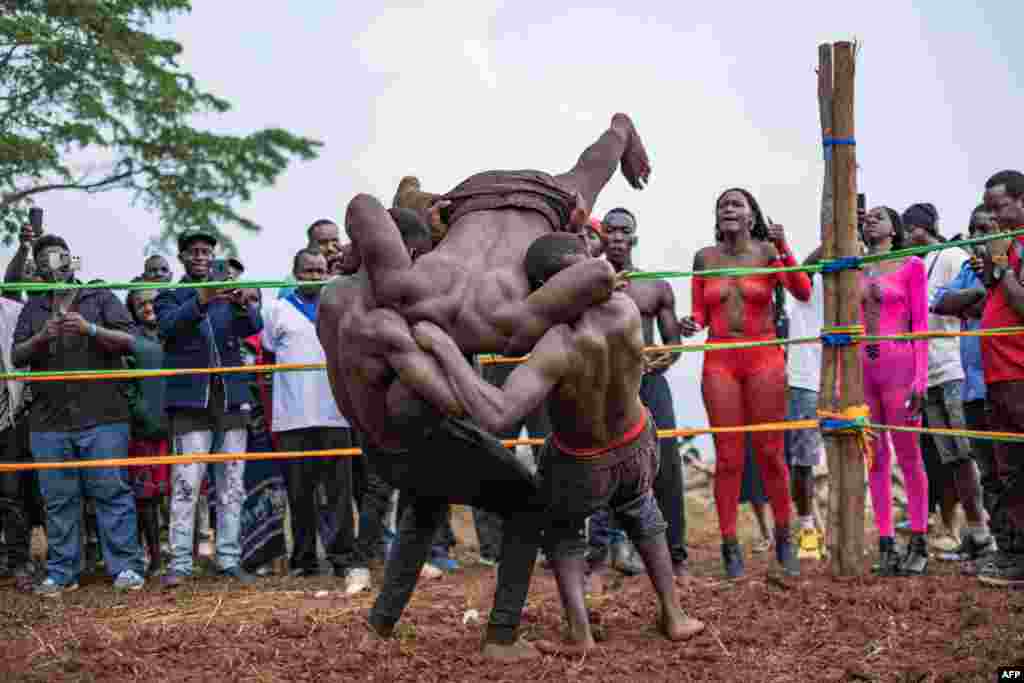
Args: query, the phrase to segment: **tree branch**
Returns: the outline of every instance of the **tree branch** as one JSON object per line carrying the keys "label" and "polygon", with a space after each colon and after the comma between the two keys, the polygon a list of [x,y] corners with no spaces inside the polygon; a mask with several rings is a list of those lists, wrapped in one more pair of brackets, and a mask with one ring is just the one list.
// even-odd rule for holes
{"label": "tree branch", "polygon": [[70,183],[41,185],[17,192],[5,194],[0,199],[0,209],[34,195],[48,191],[70,189],[88,192],[104,189],[105,187],[125,180],[136,174],[137,170],[130,170],[123,173],[112,176],[90,184]]}

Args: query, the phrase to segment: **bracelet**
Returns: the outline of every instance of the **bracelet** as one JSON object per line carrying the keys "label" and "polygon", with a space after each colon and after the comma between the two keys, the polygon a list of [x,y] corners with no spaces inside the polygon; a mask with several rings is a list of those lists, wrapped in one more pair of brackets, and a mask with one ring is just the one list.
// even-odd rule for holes
{"label": "bracelet", "polygon": [[96,323],[90,323],[88,330],[88,336],[95,338],[98,333],[98,329]]}

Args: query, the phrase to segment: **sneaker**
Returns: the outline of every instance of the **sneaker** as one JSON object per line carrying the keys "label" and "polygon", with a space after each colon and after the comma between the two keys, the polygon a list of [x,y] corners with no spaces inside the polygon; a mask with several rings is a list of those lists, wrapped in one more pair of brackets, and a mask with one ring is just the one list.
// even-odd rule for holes
{"label": "sneaker", "polygon": [[799,530],[798,541],[798,548],[797,557],[801,560],[813,560],[818,561],[822,560],[822,538],[821,534],[817,529],[811,528],[803,528]]}
{"label": "sneaker", "polygon": [[688,561],[684,559],[672,563],[673,575],[677,578],[689,577]]}
{"label": "sneaker", "polygon": [[990,563],[980,570],[978,574],[979,581],[987,585],[1009,588],[1024,588],[1024,555],[1009,555],[1004,563]]}
{"label": "sneaker", "polygon": [[592,546],[586,551],[585,556],[588,573],[601,572],[607,567],[608,561],[608,547]]}
{"label": "sneaker", "polygon": [[431,563],[429,562],[424,564],[420,574],[420,578],[429,580],[441,578],[444,574],[442,570]]}
{"label": "sneaker", "polygon": [[775,547],[777,560],[785,575],[791,577],[796,577],[800,575],[800,563],[788,530],[784,533],[779,532]]}
{"label": "sneaker", "polygon": [[48,598],[55,598],[59,597],[65,593],[76,591],[79,587],[78,582],[74,581],[67,584],[59,584],[51,578],[47,578],[44,582],[35,588],[34,593],[38,596]]}
{"label": "sneaker", "polygon": [[622,542],[611,545],[611,566],[621,573],[627,576],[635,576],[644,573],[646,570],[642,560],[631,543],[627,542]]}
{"label": "sneaker", "polygon": [[254,583],[257,579],[253,575],[246,572],[240,567],[237,566],[219,571],[219,576],[226,579],[235,580],[242,584],[248,585]]}
{"label": "sneaker", "polygon": [[956,552],[960,547],[961,543],[956,537],[949,533],[945,533],[941,535],[931,538],[928,544],[929,548],[939,553],[944,553],[951,554]]}
{"label": "sneaker", "polygon": [[430,563],[443,571],[449,572],[453,572],[459,569],[459,562],[453,558],[442,556],[431,558]]}
{"label": "sneaker", "polygon": [[32,592],[35,587],[35,579],[37,568],[31,560],[11,571],[15,581],[15,590],[25,593]]}
{"label": "sneaker", "polygon": [[175,571],[170,571],[161,578],[161,587],[164,589],[175,589],[185,584],[190,578],[189,576]]}
{"label": "sneaker", "polygon": [[139,574],[132,570],[128,569],[119,573],[113,584],[114,589],[120,591],[138,591],[144,586],[144,580]]}
{"label": "sneaker", "polygon": [[922,534],[914,534],[911,538],[908,544],[906,553],[901,561],[897,572],[899,576],[921,576],[926,574],[929,560],[926,537]]}
{"label": "sneaker", "polygon": [[984,540],[979,542],[971,533],[965,534],[957,551],[959,558],[964,561],[972,561],[977,562],[997,552],[998,548],[995,539],[991,534]]}
{"label": "sneaker", "polygon": [[[496,567],[498,564],[498,560],[489,556],[481,555],[478,559],[478,564],[483,566],[490,567]],[[541,559],[542,564],[544,559],[538,558]]]}
{"label": "sneaker", "polygon": [[742,551],[741,547],[738,542],[728,542],[721,545],[721,550],[725,573],[729,579],[736,579],[742,577],[744,573],[744,565]]}
{"label": "sneaker", "polygon": [[371,579],[369,570],[365,568],[356,568],[348,570],[344,582],[346,595],[353,595],[363,591],[370,587]]}

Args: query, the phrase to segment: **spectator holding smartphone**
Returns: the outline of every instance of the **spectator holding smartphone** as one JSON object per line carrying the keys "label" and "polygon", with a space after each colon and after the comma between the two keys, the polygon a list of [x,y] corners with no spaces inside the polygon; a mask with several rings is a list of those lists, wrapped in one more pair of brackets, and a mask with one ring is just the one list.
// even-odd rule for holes
{"label": "spectator holding smartphone", "polygon": [[[244,300],[240,291],[208,287],[162,290],[156,301],[156,315],[165,347],[165,368],[210,368],[242,366],[241,341],[262,330],[263,323],[258,306]],[[166,396],[172,447],[174,454],[210,453],[216,435],[222,436],[222,452],[235,453],[245,452],[251,399],[248,376],[241,374],[211,374],[170,376],[167,381]],[[171,565],[163,580],[165,588],[179,587],[192,575],[194,522],[200,486],[207,465],[203,463],[186,463],[172,467],[171,540]],[[244,460],[213,464],[217,502],[216,557],[222,576],[248,583],[253,578],[241,568],[240,519],[244,496]],[[227,263],[213,260],[217,239],[213,234],[199,231],[183,235],[179,240],[179,258],[186,272],[181,282],[201,282],[228,279]]]}

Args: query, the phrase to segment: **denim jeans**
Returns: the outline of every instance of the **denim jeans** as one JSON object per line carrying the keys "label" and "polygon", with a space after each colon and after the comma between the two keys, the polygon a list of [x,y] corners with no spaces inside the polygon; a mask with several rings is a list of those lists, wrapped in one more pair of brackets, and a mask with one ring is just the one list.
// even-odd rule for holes
{"label": "denim jeans", "polygon": [[[107,571],[115,577],[126,569],[143,573],[143,557],[138,541],[135,504],[133,493],[118,468],[71,469],[39,470],[39,479],[46,510],[48,547],[47,577],[64,586],[77,580],[80,566],[82,510],[81,500],[83,493],[95,502],[99,540]],[[129,427],[128,423],[114,423],[68,432],[33,432],[30,436],[31,450],[35,461],[41,463],[77,460],[84,461],[128,457]]]}
{"label": "denim jeans", "polygon": [[[241,556],[241,508],[245,498],[244,477],[245,461],[229,461],[209,464],[213,468],[216,494],[216,552],[218,565],[223,571],[240,566]],[[170,572],[190,576],[193,569],[193,539],[196,509],[203,477],[207,468],[207,463],[186,463],[172,466],[172,483],[170,533],[171,555]],[[172,441],[175,454],[209,453],[214,441],[214,431],[191,431],[175,435]],[[223,433],[222,453],[240,453],[245,451],[248,432],[244,429],[232,429]]]}

